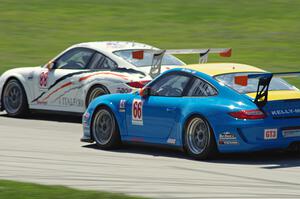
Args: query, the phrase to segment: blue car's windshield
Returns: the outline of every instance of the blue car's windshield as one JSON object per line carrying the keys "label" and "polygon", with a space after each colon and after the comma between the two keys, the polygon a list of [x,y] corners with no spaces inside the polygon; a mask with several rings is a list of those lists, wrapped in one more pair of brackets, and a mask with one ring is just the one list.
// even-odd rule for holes
{"label": "blue car's windshield", "polygon": [[[248,79],[248,84],[247,86],[243,86],[236,84],[235,85],[234,77],[237,76],[245,76],[251,74],[256,74],[254,73],[232,73],[230,74],[224,74],[215,76],[215,78],[219,81],[223,83],[227,86],[239,92],[240,93],[252,93],[257,91],[258,83],[258,79]],[[273,77],[270,83],[269,90],[297,90],[297,88],[291,85],[281,78]]]}
{"label": "blue car's windshield", "polygon": [[[153,53],[149,52],[144,52],[144,56],[143,59],[134,59],[132,56],[132,52],[137,50],[132,49],[134,50],[123,50],[112,52],[116,55],[122,58],[128,62],[138,67],[149,66],[153,65],[152,64],[153,57]],[[164,56],[162,60],[162,65],[167,65],[180,66],[185,65],[175,57],[171,55],[164,55]]]}

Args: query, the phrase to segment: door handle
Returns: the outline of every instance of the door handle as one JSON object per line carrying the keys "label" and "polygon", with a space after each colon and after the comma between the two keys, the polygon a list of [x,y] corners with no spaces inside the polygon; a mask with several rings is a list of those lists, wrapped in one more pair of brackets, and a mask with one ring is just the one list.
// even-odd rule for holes
{"label": "door handle", "polygon": [[169,107],[165,110],[167,110],[167,112],[174,112],[176,109],[176,107]]}

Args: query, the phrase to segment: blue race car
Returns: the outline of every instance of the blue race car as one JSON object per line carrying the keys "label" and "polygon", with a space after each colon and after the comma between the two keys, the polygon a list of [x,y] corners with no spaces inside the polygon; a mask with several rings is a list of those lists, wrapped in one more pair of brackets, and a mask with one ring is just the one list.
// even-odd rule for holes
{"label": "blue race car", "polygon": [[[212,66],[190,66],[169,70],[160,75],[144,87],[141,91],[128,94],[116,94],[106,95],[96,98],[89,106],[83,117],[84,134],[81,141],[88,142],[95,142],[102,149],[110,149],[123,142],[134,142],[167,145],[182,148],[191,156],[198,159],[205,159],[218,152],[245,152],[269,149],[282,149],[300,143],[300,93],[298,89],[290,85],[279,77],[286,76],[299,75],[299,73],[282,73],[274,74],[265,72],[255,67],[236,65],[236,67],[223,65],[224,74],[217,73],[210,68],[204,73],[198,71]],[[291,93],[285,98],[280,98],[281,92]],[[268,100],[268,93],[272,93],[271,100]]]}

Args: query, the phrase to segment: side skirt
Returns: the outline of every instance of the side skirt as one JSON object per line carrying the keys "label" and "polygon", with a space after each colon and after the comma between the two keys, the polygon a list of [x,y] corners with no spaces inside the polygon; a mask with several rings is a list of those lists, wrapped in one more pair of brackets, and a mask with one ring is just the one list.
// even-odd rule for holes
{"label": "side skirt", "polygon": [[30,109],[30,112],[35,113],[39,113],[52,114],[67,115],[77,116],[81,116],[84,114],[82,113],[74,112],[64,111],[60,111],[48,110],[34,109]]}

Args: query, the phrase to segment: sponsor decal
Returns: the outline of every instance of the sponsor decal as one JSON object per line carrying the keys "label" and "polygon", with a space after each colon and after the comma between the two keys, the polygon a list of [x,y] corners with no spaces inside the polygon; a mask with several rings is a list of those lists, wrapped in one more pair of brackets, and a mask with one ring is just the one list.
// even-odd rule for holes
{"label": "sponsor decal", "polygon": [[125,110],[126,100],[122,99],[121,101],[120,99],[119,106],[119,112],[125,112]]}
{"label": "sponsor decal", "polygon": [[72,98],[63,97],[59,99],[59,104],[65,106],[70,106],[83,107],[84,105],[84,101],[82,99]]}
{"label": "sponsor decal", "polygon": [[237,145],[240,143],[237,140],[237,138],[235,134],[228,132],[224,132],[220,134],[219,135],[219,144],[222,145]]}
{"label": "sponsor decal", "polygon": [[68,82],[64,84],[58,88],[53,91],[42,100],[45,101],[51,96],[55,93],[66,87],[73,85],[73,83],[72,82]]}
{"label": "sponsor decal", "polygon": [[284,109],[271,111],[271,114],[274,116],[284,115],[291,114],[299,114],[300,112],[300,108],[295,108],[297,109]]}
{"label": "sponsor decal", "polygon": [[83,125],[84,128],[88,128],[89,127],[89,123],[88,123],[90,116],[90,115],[87,111],[83,116],[83,117],[82,121]]}
{"label": "sponsor decal", "polygon": [[41,88],[43,88],[47,87],[48,77],[48,72],[42,72],[40,75],[39,84]]}
{"label": "sponsor decal", "polygon": [[171,144],[175,144],[176,143],[176,139],[170,138],[168,138],[167,143]]}
{"label": "sponsor decal", "polygon": [[193,70],[182,68],[184,69],[180,69],[182,70],[180,71],[187,72],[191,73],[192,71]]}
{"label": "sponsor decal", "polygon": [[240,143],[237,141],[225,140],[221,140],[220,139],[219,144],[226,145],[237,145]]}
{"label": "sponsor decal", "polygon": [[184,68],[182,69],[181,70],[181,71],[190,73],[195,74],[197,72],[189,69]]}
{"label": "sponsor decal", "polygon": [[235,141],[236,137],[234,134],[233,134],[229,132],[223,132],[225,133],[221,133],[219,136],[219,139],[230,139],[230,140],[234,139]]}
{"label": "sponsor decal", "polygon": [[32,72],[28,75],[27,79],[29,80],[33,80],[33,75],[34,77],[33,72]]}
{"label": "sponsor decal", "polygon": [[134,99],[132,105],[132,124],[135,125],[143,125],[143,104],[141,100],[139,99]]}
{"label": "sponsor decal", "polygon": [[37,104],[40,105],[47,105],[47,102],[43,101],[37,101]]}
{"label": "sponsor decal", "polygon": [[292,129],[290,130],[283,130],[282,135],[284,135],[282,136],[286,138],[295,137],[300,137],[300,129]]}
{"label": "sponsor decal", "polygon": [[264,132],[264,139],[266,140],[270,140],[277,139],[277,129],[265,129]]}
{"label": "sponsor decal", "polygon": [[120,93],[128,93],[132,92],[132,89],[128,88],[117,88],[117,91],[115,92]]}
{"label": "sponsor decal", "polygon": [[60,99],[64,96],[72,91],[80,89],[84,86],[82,85],[78,85],[80,86],[73,87],[63,92],[60,92],[60,95],[54,99],[54,103],[55,102]]}
{"label": "sponsor decal", "polygon": [[83,116],[83,120],[86,121],[90,118],[90,115],[87,111]]}

